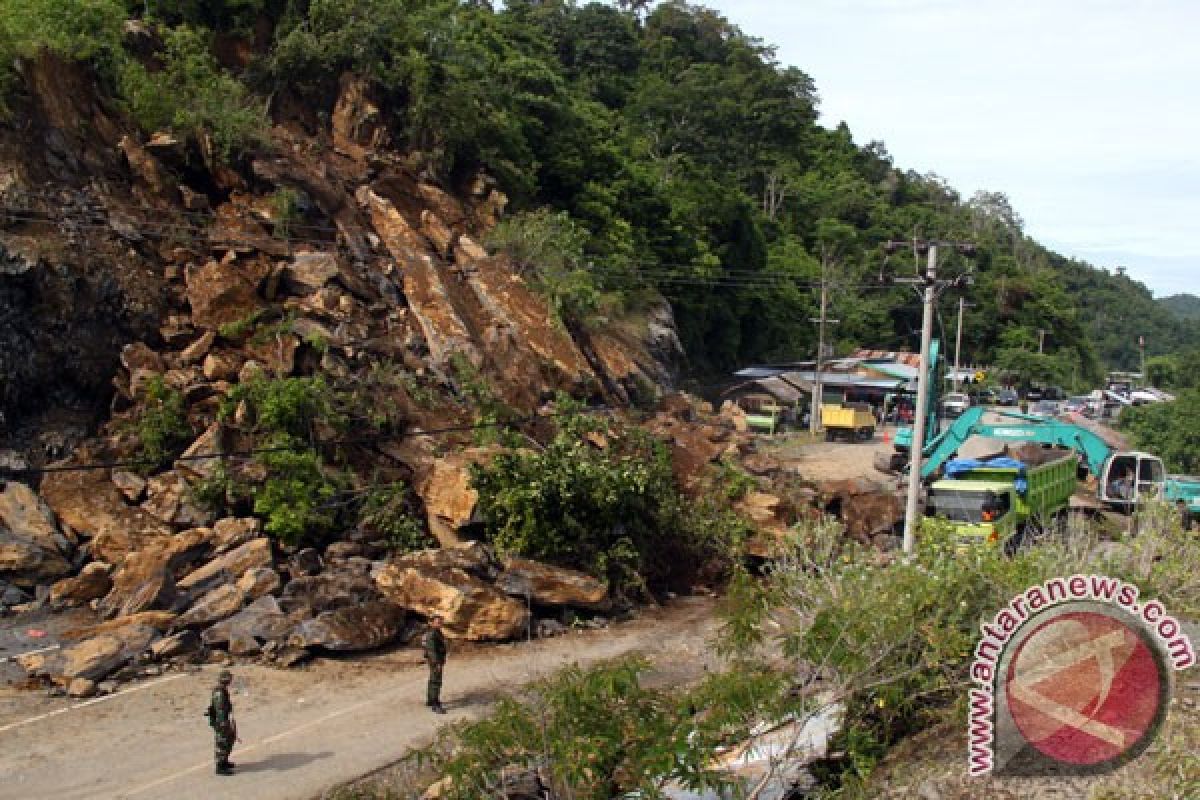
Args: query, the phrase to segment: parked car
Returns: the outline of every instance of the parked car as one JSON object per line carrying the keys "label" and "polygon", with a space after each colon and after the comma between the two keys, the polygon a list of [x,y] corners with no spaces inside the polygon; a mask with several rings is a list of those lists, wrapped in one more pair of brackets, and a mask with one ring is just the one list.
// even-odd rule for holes
{"label": "parked car", "polygon": [[974,389],[968,393],[973,405],[994,405],[998,403],[998,399],[997,392],[989,388]]}
{"label": "parked car", "polygon": [[1063,411],[1066,412],[1080,414],[1086,416],[1093,416],[1093,407],[1091,398],[1087,396],[1072,396],[1067,399],[1063,405]]}
{"label": "parked car", "polygon": [[1046,417],[1053,417],[1058,416],[1061,412],[1061,405],[1056,401],[1043,399],[1032,404],[1028,410],[1031,415]]}
{"label": "parked car", "polygon": [[944,396],[940,404],[943,416],[950,418],[956,418],[962,415],[972,404],[969,396],[962,393],[951,393]]}
{"label": "parked car", "polygon": [[1016,390],[1009,388],[1002,388],[996,394],[996,403],[1001,406],[1016,407],[1019,403],[1019,396]]}
{"label": "parked car", "polygon": [[1025,400],[1032,405],[1040,400],[1044,399],[1044,393],[1041,387],[1029,387],[1025,393]]}

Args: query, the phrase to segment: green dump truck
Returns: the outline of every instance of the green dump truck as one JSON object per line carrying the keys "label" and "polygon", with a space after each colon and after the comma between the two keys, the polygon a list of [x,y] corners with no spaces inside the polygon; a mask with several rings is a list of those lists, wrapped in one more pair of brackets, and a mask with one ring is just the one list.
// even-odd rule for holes
{"label": "green dump truck", "polygon": [[1032,541],[1044,530],[1062,520],[1078,482],[1078,459],[1072,451],[1048,451],[1043,462],[1032,464],[1006,457],[983,460],[959,459],[946,462],[945,477],[931,484],[926,500],[926,516],[949,519],[962,543],[1003,543],[1009,553]]}

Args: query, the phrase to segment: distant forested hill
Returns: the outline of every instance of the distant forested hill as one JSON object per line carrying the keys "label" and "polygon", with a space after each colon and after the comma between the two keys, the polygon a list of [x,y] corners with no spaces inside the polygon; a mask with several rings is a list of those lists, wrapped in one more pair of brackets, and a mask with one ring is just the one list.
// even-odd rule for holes
{"label": "distant forested hill", "polygon": [[[411,151],[414,168],[452,188],[464,186],[481,168],[496,177],[511,200],[508,220],[490,244],[512,252],[571,325],[589,325],[663,294],[672,302],[693,373],[712,376],[754,361],[812,357],[819,286],[828,283],[837,349],[915,346],[921,310],[911,287],[888,284],[889,274],[912,275],[915,258],[897,255],[884,264],[881,242],[916,237],[974,240],[979,248],[964,339],[967,360],[993,362],[1021,381],[1084,382],[1137,360],[1136,336],[1145,335],[1152,355],[1194,343],[1185,327],[1140,284],[1056,255],[1026,235],[1020,215],[999,191],[963,198],[938,177],[897,166],[881,142],[858,143],[844,124],[828,130],[817,123],[818,89],[801,69],[780,64],[772,45],[748,36],[714,11],[681,2],[578,3],[561,0],[511,0],[503,4],[449,0],[291,0],[216,0],[206,3],[152,3],[91,0],[86,23],[56,12],[58,0],[27,0],[0,19],[0,87],[20,91],[15,62],[43,48],[92,65],[102,86],[149,132],[166,128],[185,138],[207,131],[218,153],[233,164],[246,163],[263,138],[256,129],[271,122],[316,128],[331,114],[342,74],[364,75],[392,141]],[[943,298],[939,332],[952,336],[957,295]],[[942,274],[959,275],[973,264],[948,252]],[[127,17],[141,18],[142,40],[127,34]],[[1039,354],[1038,330],[1048,331]]]}
{"label": "distant forested hill", "polygon": [[1200,320],[1200,297],[1190,294],[1178,294],[1159,299],[1158,303],[1181,319],[1190,320]]}

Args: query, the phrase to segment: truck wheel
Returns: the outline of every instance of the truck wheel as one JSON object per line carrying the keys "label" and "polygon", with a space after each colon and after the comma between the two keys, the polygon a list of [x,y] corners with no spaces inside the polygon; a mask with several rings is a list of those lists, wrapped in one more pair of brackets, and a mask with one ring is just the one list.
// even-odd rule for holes
{"label": "truck wheel", "polygon": [[829,442],[833,442],[835,439],[835,431],[832,429],[827,429],[825,432],[825,441]]}

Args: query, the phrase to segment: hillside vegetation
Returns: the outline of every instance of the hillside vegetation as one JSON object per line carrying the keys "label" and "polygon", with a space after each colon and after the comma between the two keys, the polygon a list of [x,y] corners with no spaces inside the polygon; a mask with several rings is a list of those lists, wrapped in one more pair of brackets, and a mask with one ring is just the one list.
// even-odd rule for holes
{"label": "hillside vegetation", "polygon": [[1185,320],[1200,320],[1200,297],[1190,294],[1176,294],[1158,300],[1159,304],[1170,311],[1178,317]]}
{"label": "hillside vegetation", "polygon": [[[1164,354],[1200,341],[1195,324],[1175,319],[1140,283],[1056,255],[1025,235],[1019,214],[1003,194],[983,192],[964,199],[939,178],[897,167],[881,142],[857,145],[845,124],[829,130],[817,124],[818,90],[805,72],[779,63],[771,46],[746,35],[714,11],[680,2],[608,5],[516,0],[494,10],[490,3],[443,0],[228,0],[217,2],[87,0],[67,5],[49,0],[13,0],[0,24],[0,67],[10,109],[22,91],[21,61],[44,48],[90,65],[103,86],[148,133],[161,129],[205,140],[217,157],[235,163],[267,145],[266,126],[286,119],[315,129],[327,121],[344,72],[368,77],[394,144],[413,153],[427,175],[449,183],[484,167],[513,201],[508,222],[493,245],[518,256],[569,323],[585,325],[637,304],[653,289],[671,299],[693,374],[712,375],[752,361],[810,357],[816,344],[811,317],[822,277],[831,284],[838,348],[914,346],[920,311],[911,290],[887,284],[887,276],[912,272],[913,258],[895,256],[884,266],[878,244],[892,238],[972,239],[979,244],[964,343],[970,360],[995,363],[1018,379],[1078,383],[1098,378],[1103,369],[1137,364],[1137,335],[1146,335],[1149,356]],[[1037,329],[1049,330],[1044,354],[1037,353]],[[949,275],[969,268],[953,258],[943,266]]]}

